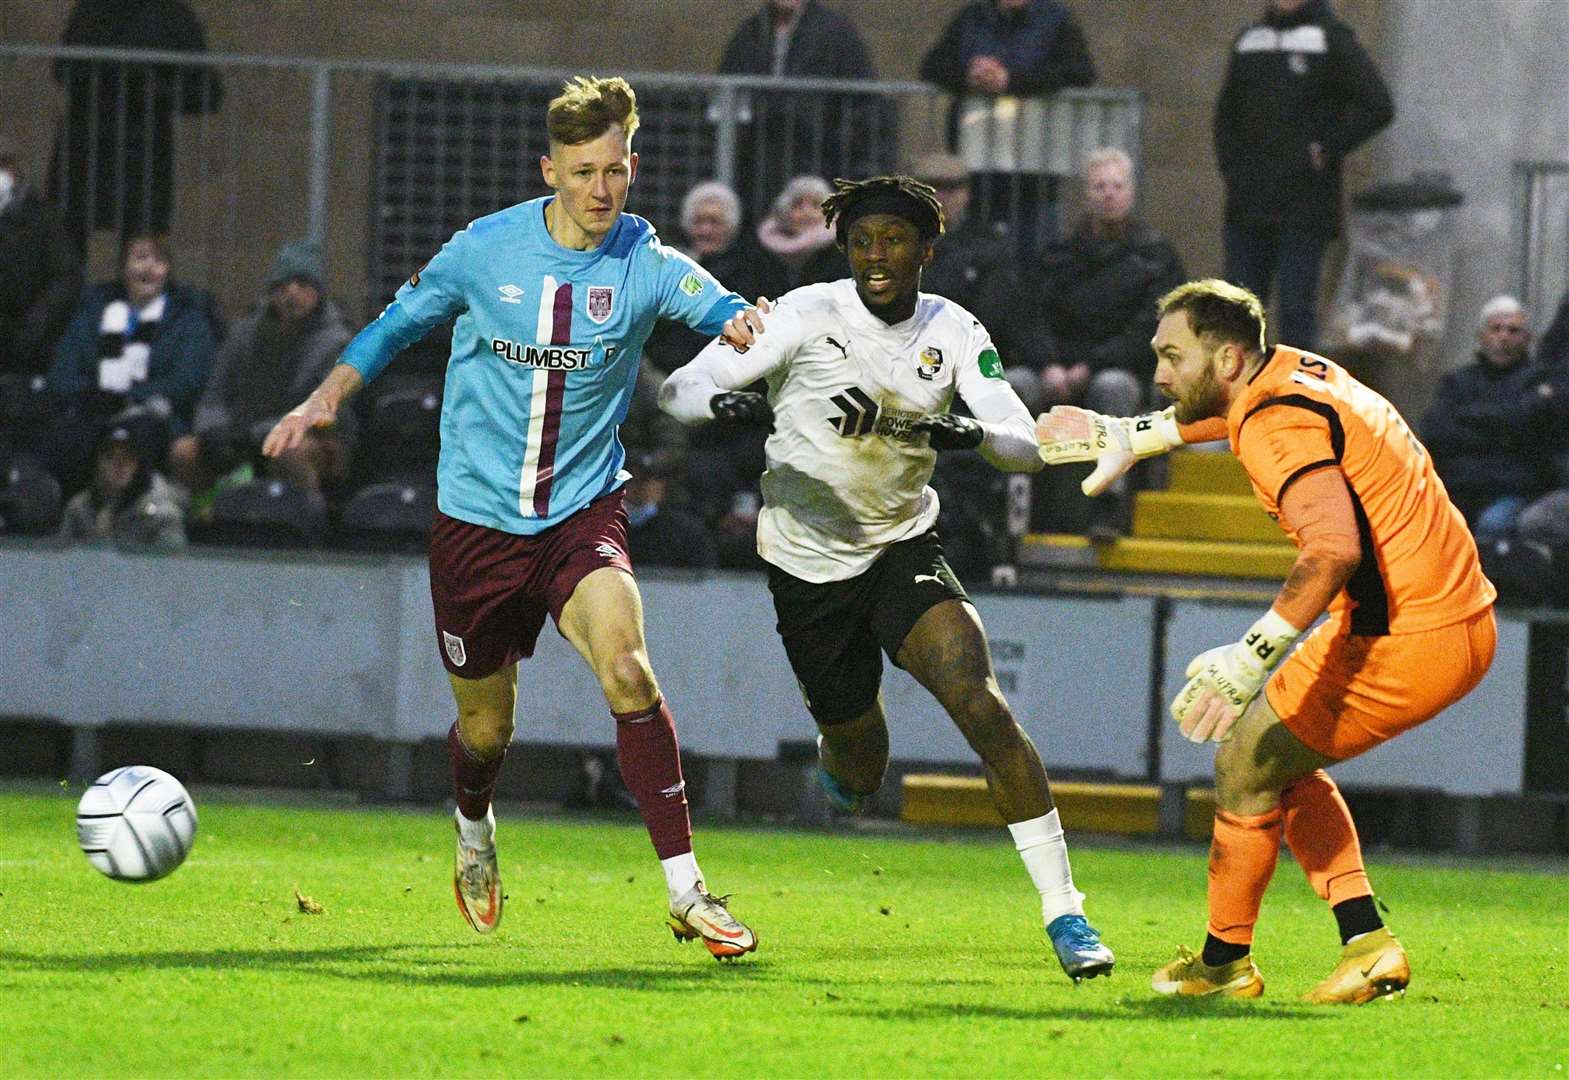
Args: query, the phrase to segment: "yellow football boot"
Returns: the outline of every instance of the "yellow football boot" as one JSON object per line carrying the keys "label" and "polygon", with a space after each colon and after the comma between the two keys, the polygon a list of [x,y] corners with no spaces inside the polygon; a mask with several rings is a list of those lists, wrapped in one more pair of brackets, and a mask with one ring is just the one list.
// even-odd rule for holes
{"label": "yellow football boot", "polygon": [[1343,946],[1341,960],[1331,974],[1304,997],[1306,1002],[1326,1004],[1362,1004],[1387,995],[1404,993],[1410,979],[1410,969],[1405,951],[1387,927],[1381,927]]}
{"label": "yellow football boot", "polygon": [[1243,998],[1253,998],[1262,995],[1265,986],[1262,976],[1249,955],[1216,968],[1203,964],[1202,957],[1179,945],[1177,958],[1154,973],[1151,980],[1152,988],[1158,993],[1169,996],[1203,996],[1220,995]]}

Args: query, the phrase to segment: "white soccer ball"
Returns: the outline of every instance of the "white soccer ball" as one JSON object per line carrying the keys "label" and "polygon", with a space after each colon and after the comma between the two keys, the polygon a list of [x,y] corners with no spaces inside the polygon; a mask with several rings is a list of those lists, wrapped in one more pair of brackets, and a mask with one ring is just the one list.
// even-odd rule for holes
{"label": "white soccer ball", "polygon": [[196,809],[184,787],[170,774],[149,766],[126,766],[104,774],[87,789],[79,803],[77,814],[77,842],[93,866],[109,877],[126,882],[147,882],[166,876],[182,864],[193,844],[197,827]]}

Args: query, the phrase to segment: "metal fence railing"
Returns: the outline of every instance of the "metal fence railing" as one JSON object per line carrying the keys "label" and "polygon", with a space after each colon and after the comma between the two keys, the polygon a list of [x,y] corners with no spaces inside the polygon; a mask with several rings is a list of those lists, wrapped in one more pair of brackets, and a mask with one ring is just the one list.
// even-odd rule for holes
{"label": "metal fence railing", "polygon": [[[112,273],[119,236],[145,227],[172,235],[178,276],[215,291],[230,309],[250,303],[277,244],[305,234],[325,242],[333,291],[375,311],[395,285],[467,220],[545,191],[536,162],[544,149],[543,106],[572,72],[499,66],[339,60],[0,44],[0,100],[28,103],[8,116],[8,132],[23,142],[28,177],[60,202],[96,276]],[[1044,99],[981,98],[958,101],[924,83],[811,80],[659,73],[627,74],[641,101],[640,174],[628,206],[677,239],[679,200],[694,182],[715,177],[735,186],[752,215],[760,215],[788,177],[802,173],[854,177],[899,167],[920,153],[951,147],[985,181],[976,185],[977,212],[1012,220],[1019,236],[1047,236],[1057,179],[1076,173],[1085,156],[1104,145],[1122,148],[1138,163],[1143,119],[1140,93],[1121,89],[1072,90]]]}
{"label": "metal fence railing", "polygon": [[1512,234],[1515,259],[1515,286],[1517,295],[1528,311],[1541,318],[1549,317],[1569,288],[1569,162],[1516,161],[1513,167],[1514,187],[1514,215]]}

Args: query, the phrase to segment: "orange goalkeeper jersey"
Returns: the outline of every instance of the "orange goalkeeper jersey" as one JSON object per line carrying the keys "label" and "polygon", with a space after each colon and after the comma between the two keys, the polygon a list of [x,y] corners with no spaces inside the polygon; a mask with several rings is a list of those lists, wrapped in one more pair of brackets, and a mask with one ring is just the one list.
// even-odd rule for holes
{"label": "orange goalkeeper jersey", "polygon": [[1306,352],[1279,346],[1229,410],[1226,425],[1232,449],[1244,467],[1265,510],[1278,522],[1281,495],[1301,477],[1320,468],[1340,468],[1350,491],[1363,553],[1359,569],[1328,609],[1332,618],[1349,622],[1349,633],[1360,635],[1415,633],[1455,624],[1490,606],[1497,593],[1481,570],[1477,548],[1461,514],[1450,501],[1428,453],[1392,405],[1331,360]]}

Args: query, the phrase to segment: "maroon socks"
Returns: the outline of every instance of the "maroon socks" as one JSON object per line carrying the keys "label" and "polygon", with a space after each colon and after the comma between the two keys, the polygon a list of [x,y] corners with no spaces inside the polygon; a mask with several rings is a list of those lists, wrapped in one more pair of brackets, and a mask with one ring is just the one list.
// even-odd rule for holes
{"label": "maroon socks", "polygon": [[478,759],[462,740],[455,721],[448,733],[447,743],[451,760],[457,805],[461,814],[472,822],[484,819],[491,803],[498,776],[505,753],[505,749],[488,761]]}
{"label": "maroon socks", "polygon": [[691,827],[673,718],[662,698],[650,708],[630,713],[612,713],[616,721],[619,766],[623,780],[635,799],[659,858],[666,859],[691,852]]}

